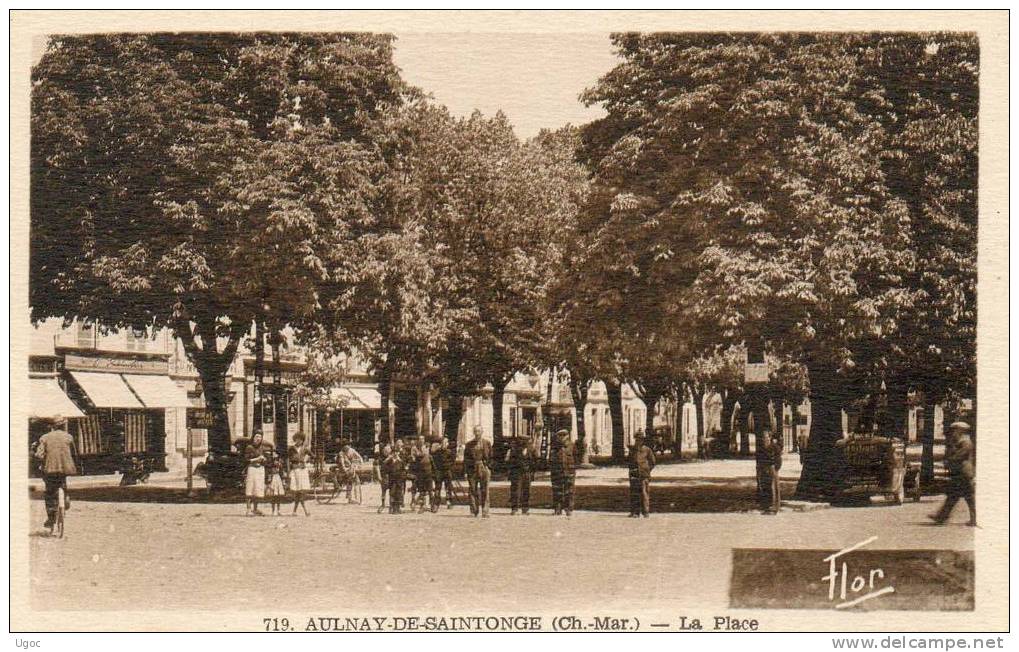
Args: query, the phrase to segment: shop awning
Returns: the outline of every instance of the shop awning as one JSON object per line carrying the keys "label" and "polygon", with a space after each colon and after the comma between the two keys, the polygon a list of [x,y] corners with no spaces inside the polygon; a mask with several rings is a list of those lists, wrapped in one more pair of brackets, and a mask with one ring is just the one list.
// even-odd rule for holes
{"label": "shop awning", "polygon": [[166,408],[185,408],[190,406],[186,390],[178,387],[168,376],[152,375],[124,374],[123,377],[147,408],[161,409]]}
{"label": "shop awning", "polygon": [[29,382],[30,402],[30,411],[29,416],[33,418],[70,418],[85,416],[65,394],[55,379],[49,378],[31,378]]}
{"label": "shop awning", "polygon": [[346,405],[342,409],[358,409],[377,410],[381,408],[381,397],[378,391],[372,388],[350,387],[339,387],[332,390],[331,395],[334,400],[346,401]]}
{"label": "shop awning", "polygon": [[82,388],[88,397],[97,408],[123,408],[142,409],[146,406],[139,402],[120,374],[72,371],[71,375]]}

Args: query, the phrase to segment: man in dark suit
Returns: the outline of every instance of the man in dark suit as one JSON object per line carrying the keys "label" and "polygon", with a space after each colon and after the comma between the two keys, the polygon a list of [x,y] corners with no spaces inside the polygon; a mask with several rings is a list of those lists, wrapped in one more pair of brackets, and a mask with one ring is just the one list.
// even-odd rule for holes
{"label": "man in dark suit", "polygon": [[974,447],[970,434],[970,425],[959,420],[949,426],[949,438],[945,456],[945,462],[950,475],[944,504],[938,512],[928,516],[939,525],[943,525],[948,519],[960,497],[966,501],[969,511],[968,525],[976,526]]}
{"label": "man in dark suit", "polygon": [[47,517],[44,527],[50,528],[54,525],[57,511],[59,490],[62,486],[65,490],[65,509],[70,509],[70,502],[66,492],[66,476],[78,474],[74,460],[74,438],[64,430],[64,422],[60,420],[51,420],[49,424],[51,429],[40,438],[34,456],[40,461],[45,487],[45,502]]}
{"label": "man in dark suit", "polygon": [[778,514],[781,502],[779,472],[782,462],[782,444],[773,440],[771,430],[765,427],[760,437],[755,452],[759,503],[763,513],[770,514]]}
{"label": "man in dark suit", "polygon": [[630,518],[649,517],[649,483],[652,471],[656,463],[655,457],[652,449],[645,444],[643,433],[638,432],[630,451],[629,462],[629,476],[631,507]]}
{"label": "man in dark suit", "polygon": [[562,429],[555,434],[552,444],[550,464],[554,514],[558,515],[565,514],[568,518],[572,514],[574,503],[574,490],[576,473],[573,444],[571,440],[569,431]]}
{"label": "man in dark suit", "polygon": [[529,508],[530,488],[536,455],[531,439],[527,437],[518,437],[512,439],[505,459],[510,483],[511,515],[517,515],[519,510],[524,514],[528,514]]}
{"label": "man in dark suit", "polygon": [[464,455],[464,465],[469,483],[472,515],[489,518],[489,484],[491,476],[492,450],[492,444],[481,437],[483,433],[481,426],[474,426],[474,439],[465,446]]}

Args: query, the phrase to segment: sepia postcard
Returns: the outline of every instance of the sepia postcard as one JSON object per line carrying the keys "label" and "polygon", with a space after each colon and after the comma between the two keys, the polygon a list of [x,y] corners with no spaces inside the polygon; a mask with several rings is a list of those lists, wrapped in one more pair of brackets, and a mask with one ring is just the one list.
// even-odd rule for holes
{"label": "sepia postcard", "polygon": [[30,11],[11,11],[10,396],[10,631],[27,650],[46,632],[657,633],[852,632],[834,647],[1000,647],[1009,627],[1008,182],[1008,11]]}

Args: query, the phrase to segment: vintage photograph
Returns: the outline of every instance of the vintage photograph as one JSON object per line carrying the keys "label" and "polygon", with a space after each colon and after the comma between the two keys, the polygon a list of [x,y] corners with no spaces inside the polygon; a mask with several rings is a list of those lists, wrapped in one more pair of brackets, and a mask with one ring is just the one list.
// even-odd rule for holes
{"label": "vintage photograph", "polygon": [[[20,257],[24,294],[12,285],[12,334],[11,545],[25,582],[12,575],[12,631],[497,632],[1001,631],[1008,628],[1004,594],[983,572],[1007,566],[1007,374],[988,378],[977,325],[1007,327],[1007,276],[984,295],[984,265],[1007,258],[1007,240],[986,257],[977,236],[1008,231],[1003,186],[985,194],[984,129],[1003,124],[987,118],[985,26],[1008,14],[966,14],[929,29],[829,22],[807,29],[751,28],[753,16],[684,29],[684,14],[659,13],[669,27],[636,28],[622,16],[574,31],[496,30],[500,13],[431,15],[426,29],[396,11],[376,28],[327,13],[288,29],[285,12],[264,12],[229,29],[182,28],[171,12],[139,29],[113,22],[37,32],[26,45],[24,212],[12,203],[11,258]],[[1007,331],[992,365],[1007,365]],[[542,12],[506,18],[540,25]]]}

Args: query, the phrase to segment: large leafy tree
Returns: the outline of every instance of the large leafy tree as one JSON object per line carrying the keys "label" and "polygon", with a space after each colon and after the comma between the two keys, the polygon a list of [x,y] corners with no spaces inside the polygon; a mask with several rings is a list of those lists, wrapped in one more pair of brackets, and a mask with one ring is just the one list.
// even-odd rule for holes
{"label": "large leafy tree", "polygon": [[342,294],[334,288],[357,276],[356,242],[373,228],[374,179],[379,172],[377,150],[366,135],[377,110],[400,101],[403,86],[391,57],[391,38],[365,34],[154,34],[54,37],[33,73],[31,208],[32,231],[30,300],[34,320],[54,316],[95,321],[105,328],[142,324],[173,328],[200,376],[207,403],[218,418],[209,443],[216,451],[229,447],[224,379],[241,341],[260,320],[277,329],[306,322],[319,306],[320,293]]}
{"label": "large leafy tree", "polygon": [[862,75],[858,39],[841,35],[785,34],[623,34],[613,38],[625,61],[586,95],[589,102],[603,102],[609,115],[586,129],[586,141],[604,193],[617,202],[626,196],[643,223],[653,225],[659,247],[684,254],[663,261],[677,278],[672,287],[661,289],[688,306],[701,334],[714,332],[720,343],[766,340],[776,353],[790,355],[808,368],[813,415],[810,448],[800,487],[806,494],[825,493],[838,462],[833,443],[841,436],[840,407],[847,401],[842,375],[855,366],[858,352],[868,338],[894,331],[896,311],[911,298],[901,276],[912,267],[908,208],[889,191],[879,162],[888,140],[878,120],[858,108],[851,88]]}
{"label": "large leafy tree", "polygon": [[418,101],[397,114],[386,128],[392,161],[390,179],[394,201],[390,210],[408,268],[420,271],[390,285],[387,308],[405,314],[409,306],[391,293],[401,293],[407,299],[413,294],[400,289],[414,285],[428,294],[423,307],[431,327],[411,333],[401,350],[386,350],[383,357],[392,365],[417,367],[446,397],[448,436],[456,433],[463,398],[478,393],[487,383],[493,387],[496,438],[502,435],[502,392],[514,373],[547,361],[550,323],[549,298],[574,222],[584,177],[574,162],[568,134],[544,133],[529,142],[520,141],[503,115],[487,118],[478,113],[466,118],[454,118],[444,108]]}

